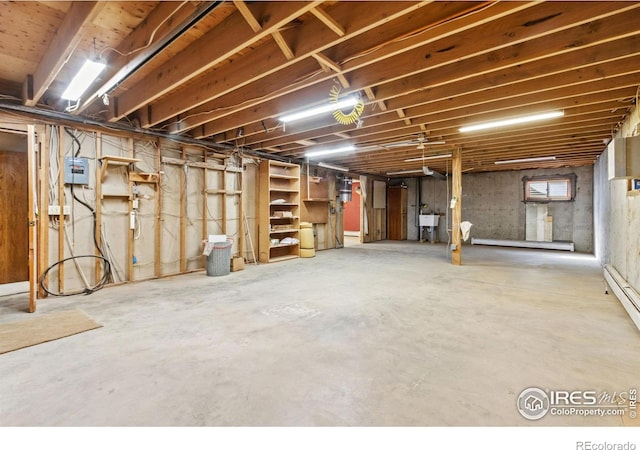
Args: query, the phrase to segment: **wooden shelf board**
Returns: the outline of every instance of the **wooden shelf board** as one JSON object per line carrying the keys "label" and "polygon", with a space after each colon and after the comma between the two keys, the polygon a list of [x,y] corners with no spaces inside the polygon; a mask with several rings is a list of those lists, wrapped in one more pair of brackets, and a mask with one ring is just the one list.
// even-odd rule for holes
{"label": "wooden shelf board", "polygon": [[129,194],[108,193],[107,193],[102,192],[101,197],[102,199],[107,198],[122,198],[131,199],[131,195]]}
{"label": "wooden shelf board", "polygon": [[292,219],[299,219],[299,216],[285,217],[270,216],[270,219],[275,220]]}
{"label": "wooden shelf board", "polygon": [[302,200],[305,202],[327,202],[327,203],[331,200],[328,198],[306,198]]}
{"label": "wooden shelf board", "polygon": [[296,243],[294,244],[283,244],[271,245],[270,248],[271,249],[289,247],[298,246],[299,244],[300,243]]}
{"label": "wooden shelf board", "polygon": [[159,183],[159,174],[155,173],[131,172],[129,174],[129,180],[134,182],[145,183]]}
{"label": "wooden shelf board", "polygon": [[237,195],[241,195],[243,191],[239,190],[232,190],[214,189],[210,189],[205,192],[208,194],[218,194]]}
{"label": "wooden shelf board", "polygon": [[140,159],[117,156],[106,155],[99,158],[102,162],[107,162],[111,164],[128,164],[135,163],[140,161]]}
{"label": "wooden shelf board", "polygon": [[272,178],[284,179],[293,180],[298,180],[299,178],[298,176],[292,175],[271,174],[270,174],[269,177]]}
{"label": "wooden shelf board", "polygon": [[285,192],[289,193],[294,192],[296,193],[300,191],[298,189],[286,188],[270,188],[270,192]]}
{"label": "wooden shelf board", "polygon": [[290,228],[286,229],[278,229],[272,230],[271,229],[270,234],[287,233],[295,232],[299,232],[300,230],[296,228]]}
{"label": "wooden shelf board", "polygon": [[270,203],[270,206],[299,206],[298,203]]}

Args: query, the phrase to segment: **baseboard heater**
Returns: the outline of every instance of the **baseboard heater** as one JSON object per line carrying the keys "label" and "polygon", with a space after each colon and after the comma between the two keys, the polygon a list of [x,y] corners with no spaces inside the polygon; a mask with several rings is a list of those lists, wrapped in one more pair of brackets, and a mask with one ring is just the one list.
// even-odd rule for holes
{"label": "baseboard heater", "polygon": [[479,238],[471,238],[471,245],[491,245],[496,246],[519,247],[524,248],[545,249],[560,250],[575,251],[574,243],[567,241],[555,241],[553,242],[517,240],[486,239]]}
{"label": "baseboard heater", "polygon": [[640,298],[638,294],[620,274],[614,267],[608,264],[605,264],[604,269],[604,277],[609,288],[616,296],[625,309],[637,328],[640,330]]}

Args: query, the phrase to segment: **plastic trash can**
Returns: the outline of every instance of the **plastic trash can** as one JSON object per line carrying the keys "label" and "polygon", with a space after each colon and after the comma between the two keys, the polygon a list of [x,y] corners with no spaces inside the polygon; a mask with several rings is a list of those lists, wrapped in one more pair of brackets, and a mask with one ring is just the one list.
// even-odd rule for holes
{"label": "plastic trash can", "polygon": [[230,271],[231,250],[233,241],[228,240],[225,242],[218,242],[214,243],[210,253],[207,257],[207,276],[219,276],[228,275]]}

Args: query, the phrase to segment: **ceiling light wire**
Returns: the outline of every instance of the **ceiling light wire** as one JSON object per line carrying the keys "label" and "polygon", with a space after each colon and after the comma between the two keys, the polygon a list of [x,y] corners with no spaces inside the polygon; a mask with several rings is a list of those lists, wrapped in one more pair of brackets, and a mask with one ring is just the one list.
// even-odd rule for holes
{"label": "ceiling light wire", "polygon": [[[140,47],[125,53],[120,51],[115,48],[111,47],[106,47],[102,49],[98,57],[102,58],[104,51],[110,50],[122,56],[126,57],[138,52],[147,48],[152,44],[156,34],[158,30],[186,4],[191,2],[187,1],[183,1],[180,5],[159,24],[156,27],[152,32],[148,39],[147,43]],[[94,48],[95,46],[95,37],[94,39]]]}

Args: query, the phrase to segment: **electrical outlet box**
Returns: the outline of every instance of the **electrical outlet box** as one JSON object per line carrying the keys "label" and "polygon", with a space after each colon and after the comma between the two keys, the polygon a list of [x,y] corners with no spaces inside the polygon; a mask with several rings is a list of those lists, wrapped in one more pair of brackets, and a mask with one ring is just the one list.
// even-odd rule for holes
{"label": "electrical outlet box", "polygon": [[88,158],[84,157],[65,157],[64,168],[64,184],[85,185],[89,185],[89,167]]}
{"label": "electrical outlet box", "polygon": [[[60,206],[58,205],[49,205],[48,208],[48,215],[53,216],[59,216],[60,214]],[[71,214],[71,209],[70,205],[64,205],[63,210],[64,215],[66,216]]]}

